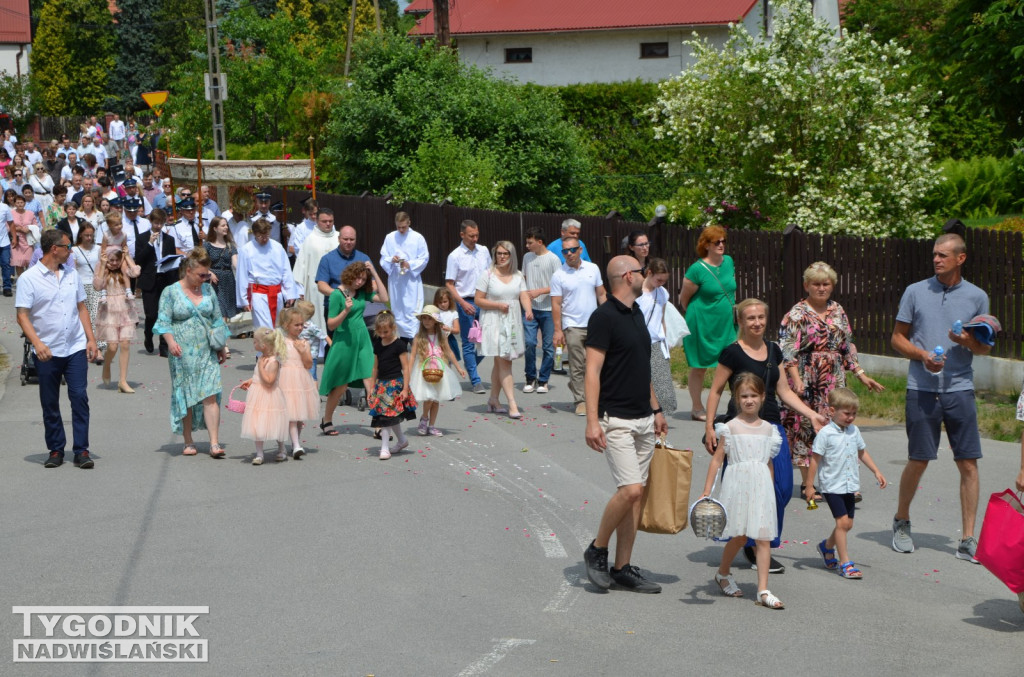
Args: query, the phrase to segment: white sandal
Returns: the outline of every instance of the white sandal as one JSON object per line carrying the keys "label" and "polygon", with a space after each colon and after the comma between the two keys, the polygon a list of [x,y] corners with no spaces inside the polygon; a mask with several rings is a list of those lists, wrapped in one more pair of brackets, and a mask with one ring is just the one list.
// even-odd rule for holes
{"label": "white sandal", "polygon": [[[715,580],[718,584],[723,594],[726,596],[737,598],[743,596],[743,592],[736,584],[733,575],[730,574],[723,576],[716,572],[715,576]],[[728,586],[722,587],[721,585],[722,582],[726,582]]]}
{"label": "white sandal", "polygon": [[758,599],[755,604],[769,609],[778,610],[784,609],[783,603],[769,590],[765,589],[758,592]]}

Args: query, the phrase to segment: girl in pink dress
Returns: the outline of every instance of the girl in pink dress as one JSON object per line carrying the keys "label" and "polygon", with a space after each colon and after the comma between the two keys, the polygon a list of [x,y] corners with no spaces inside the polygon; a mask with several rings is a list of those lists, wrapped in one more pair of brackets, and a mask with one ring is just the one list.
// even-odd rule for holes
{"label": "girl in pink dress", "polygon": [[12,213],[13,222],[11,226],[12,241],[10,264],[15,267],[16,272],[19,276],[29,265],[36,245],[40,236],[40,229],[35,214],[25,208],[26,204],[23,195],[15,195]]}
{"label": "girl in pink dress", "polygon": [[282,462],[287,460],[284,444],[288,437],[288,412],[284,393],[281,389],[279,377],[282,363],[287,356],[287,346],[283,335],[279,331],[264,327],[254,331],[253,343],[254,351],[260,354],[253,377],[241,384],[242,389],[247,391],[247,401],[241,424],[241,438],[254,440],[256,452],[252,460],[252,465],[262,465],[264,460],[263,442],[275,441],[279,449],[274,461]]}
{"label": "girl in pink dress", "polygon": [[111,378],[111,363],[120,348],[118,392],[129,394],[135,393],[126,380],[130,354],[130,344],[135,335],[135,327],[138,317],[130,287],[129,279],[138,277],[141,268],[133,262],[126,244],[115,247],[104,246],[92,283],[95,290],[107,292],[98,304],[95,332],[96,340],[107,342],[107,347],[103,363],[102,378],[104,385],[109,385]]}
{"label": "girl in pink dress", "polygon": [[296,307],[284,308],[278,315],[279,331],[283,332],[287,349],[287,356],[280,372],[280,387],[284,394],[288,415],[289,434],[293,447],[293,458],[298,461],[305,453],[300,442],[300,435],[305,421],[316,420],[320,414],[320,399],[317,387],[310,373],[313,361],[309,343],[298,338],[305,326],[305,315]]}

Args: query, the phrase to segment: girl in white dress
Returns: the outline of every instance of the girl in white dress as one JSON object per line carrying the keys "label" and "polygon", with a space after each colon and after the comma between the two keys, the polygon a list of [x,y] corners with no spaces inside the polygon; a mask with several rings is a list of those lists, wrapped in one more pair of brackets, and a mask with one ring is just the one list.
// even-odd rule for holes
{"label": "girl in white dress", "polygon": [[777,536],[777,522],[772,472],[772,460],[779,452],[783,440],[775,426],[761,419],[759,413],[766,396],[765,383],[756,375],[746,372],[736,378],[733,389],[738,405],[738,415],[727,423],[714,426],[719,442],[709,467],[702,498],[709,496],[717,473],[727,454],[730,462],[723,476],[719,499],[726,510],[728,519],[722,536],[729,539],[723,550],[721,561],[715,580],[726,596],[739,597],[743,594],[731,574],[731,563],[749,537],[755,539],[758,582],[757,604],[770,609],[783,609],[783,603],[767,589],[770,554],[770,541]]}
{"label": "girl in white dress", "polygon": [[[474,301],[480,309],[482,340],[476,354],[495,358],[491,378],[491,391],[488,403],[488,412],[507,413],[513,420],[522,418],[515,400],[511,362],[525,353],[523,318],[533,320],[532,309],[523,274],[519,271],[515,247],[510,241],[500,241],[493,247],[491,268],[478,279]],[[499,392],[504,392],[508,403],[508,409],[499,406]]]}
{"label": "girl in white dress", "polygon": [[[453,400],[461,396],[461,385],[455,375],[456,369],[461,378],[468,378],[465,370],[459,365],[448,344],[442,328],[439,309],[432,305],[426,305],[417,315],[420,325],[412,346],[413,360],[410,379],[411,390],[417,402],[422,404],[424,410],[417,429],[419,435],[443,436],[442,431],[435,426],[441,400]],[[423,375],[423,369],[441,370],[444,374],[439,382],[428,382]]]}

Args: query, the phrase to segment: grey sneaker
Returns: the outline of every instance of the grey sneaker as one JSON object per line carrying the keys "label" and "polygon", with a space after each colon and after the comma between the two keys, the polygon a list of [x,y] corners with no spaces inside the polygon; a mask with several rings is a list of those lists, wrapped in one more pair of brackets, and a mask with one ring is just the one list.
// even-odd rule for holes
{"label": "grey sneaker", "polygon": [[969,537],[960,541],[957,549],[956,556],[959,559],[965,560],[977,564],[981,563],[975,558],[977,547],[977,540],[973,537]]}
{"label": "grey sneaker", "polygon": [[608,571],[608,548],[597,548],[593,541],[584,552],[585,566],[588,578],[597,587],[603,589],[608,589],[612,583],[612,579]]}
{"label": "grey sneaker", "polygon": [[472,388],[472,392],[476,394],[485,394],[487,391],[482,382],[480,383],[474,384]]}
{"label": "grey sneaker", "polygon": [[892,547],[894,551],[904,553],[912,553],[915,549],[911,533],[911,522],[908,520],[901,520],[893,518],[893,532]]}
{"label": "grey sneaker", "polygon": [[661,586],[643,577],[638,567],[628,564],[619,570],[611,569],[610,573],[613,580],[618,586],[640,593],[653,594],[660,593],[662,590]]}

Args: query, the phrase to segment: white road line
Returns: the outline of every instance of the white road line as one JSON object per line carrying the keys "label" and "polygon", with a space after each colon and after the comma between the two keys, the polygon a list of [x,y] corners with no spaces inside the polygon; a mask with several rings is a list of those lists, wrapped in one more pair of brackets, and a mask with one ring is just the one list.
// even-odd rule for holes
{"label": "white road line", "polygon": [[568,579],[563,580],[558,590],[543,610],[544,612],[561,613],[566,613],[575,602],[579,595],[582,589],[579,585],[580,576],[573,574]]}
{"label": "white road line", "polygon": [[536,640],[526,639],[505,638],[492,640],[495,644],[492,651],[462,670],[457,677],[471,677],[477,675],[482,675],[487,672],[505,657],[508,652],[516,647],[530,645],[534,644]]}

